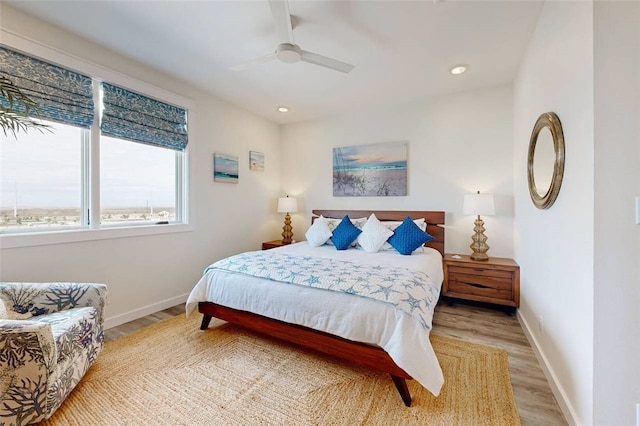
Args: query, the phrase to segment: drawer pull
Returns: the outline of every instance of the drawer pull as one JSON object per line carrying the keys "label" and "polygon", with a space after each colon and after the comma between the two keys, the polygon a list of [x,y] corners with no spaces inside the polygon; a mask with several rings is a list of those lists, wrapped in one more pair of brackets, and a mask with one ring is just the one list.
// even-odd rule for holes
{"label": "drawer pull", "polygon": [[491,287],[479,284],[473,283],[466,283],[469,285],[477,288],[490,289]]}

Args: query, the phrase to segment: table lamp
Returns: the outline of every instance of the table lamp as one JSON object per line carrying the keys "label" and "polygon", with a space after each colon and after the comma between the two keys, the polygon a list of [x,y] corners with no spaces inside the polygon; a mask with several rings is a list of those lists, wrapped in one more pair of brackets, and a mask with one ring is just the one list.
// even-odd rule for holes
{"label": "table lamp", "polygon": [[278,201],[278,213],[286,213],[284,221],[282,236],[283,237],[282,242],[288,244],[292,242],[293,233],[291,223],[291,217],[289,213],[293,213],[297,212],[297,199],[288,196],[284,197],[280,197]]}
{"label": "table lamp", "polygon": [[489,259],[487,252],[490,247],[486,244],[487,238],[485,234],[484,222],[479,215],[495,215],[494,199],[493,194],[480,194],[479,191],[475,194],[465,194],[463,205],[463,214],[468,215],[478,215],[475,221],[474,234],[472,238],[473,243],[469,246],[473,251],[470,258],[474,260],[485,261]]}

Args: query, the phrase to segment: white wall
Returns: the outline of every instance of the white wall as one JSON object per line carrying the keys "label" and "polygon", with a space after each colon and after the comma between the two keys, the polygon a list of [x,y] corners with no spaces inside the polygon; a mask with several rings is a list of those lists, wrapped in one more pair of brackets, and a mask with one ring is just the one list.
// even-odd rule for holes
{"label": "white wall", "polygon": [[[469,253],[474,216],[462,216],[463,194],[478,190],[496,194],[496,216],[483,216],[490,247],[489,255],[511,257],[513,253],[512,221],[513,209],[512,163],[512,91],[510,85],[426,99],[419,102],[385,110],[355,112],[350,115],[287,125],[282,128],[282,169],[283,188],[300,199],[299,213],[293,217],[294,232],[298,239],[304,239],[312,209],[444,210],[446,214],[446,252]],[[401,197],[332,197],[332,148],[393,141],[408,141],[408,195]]]}
{"label": "white wall", "polygon": [[594,12],[595,92],[595,224],[594,359],[594,425],[635,425],[635,404],[640,402],[640,290],[640,226],[634,223],[634,196],[640,196],[640,2],[607,2],[595,2]]}
{"label": "white wall", "polygon": [[[521,297],[520,318],[548,369],[561,406],[569,422],[584,425],[592,424],[593,385],[594,265],[594,211],[593,48],[593,6],[591,2],[546,2],[531,40],[514,85],[514,153],[515,207],[514,238],[515,258],[521,266]],[[563,184],[555,204],[549,210],[539,210],[533,205],[528,192],[526,168],[528,144],[532,129],[539,115],[547,110],[557,113],[563,126],[566,149],[566,159]],[[539,326],[539,316],[543,321],[542,331]]]}
{"label": "white wall", "polygon": [[[106,309],[107,325],[112,325],[171,306],[182,301],[201,275],[204,267],[223,256],[250,249],[259,249],[261,241],[277,237],[280,217],[274,213],[276,200],[280,193],[280,153],[279,128],[275,124],[221,101],[206,93],[81,38],[28,16],[3,4],[1,20],[2,28],[75,56],[191,99],[195,103],[196,123],[190,129],[189,142],[192,153],[191,161],[193,194],[195,198],[195,229],[191,232],[8,249],[2,249],[0,256],[0,281],[89,281],[106,283],[109,288],[109,304]],[[240,178],[238,184],[214,183],[212,179],[212,155],[215,151],[238,156],[240,160]],[[249,149],[265,152],[265,172],[250,171],[248,167]]]}

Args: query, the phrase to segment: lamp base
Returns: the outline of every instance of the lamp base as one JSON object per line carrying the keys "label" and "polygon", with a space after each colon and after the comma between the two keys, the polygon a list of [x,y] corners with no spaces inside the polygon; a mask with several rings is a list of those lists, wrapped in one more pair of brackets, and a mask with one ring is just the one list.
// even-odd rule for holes
{"label": "lamp base", "polygon": [[293,233],[292,231],[291,220],[291,216],[287,213],[286,213],[284,221],[283,231],[281,235],[282,235],[283,239],[282,238],[282,243],[288,244],[292,242]]}
{"label": "lamp base", "polygon": [[484,253],[475,253],[475,252],[469,257],[473,260],[480,261],[488,261],[489,257]]}
{"label": "lamp base", "polygon": [[486,244],[487,238],[484,234],[485,229],[484,226],[484,221],[478,216],[474,223],[475,225],[474,229],[475,233],[472,237],[473,243],[469,246],[473,251],[470,257],[472,260],[481,261],[487,261],[489,258],[487,254],[486,254],[490,247]]}

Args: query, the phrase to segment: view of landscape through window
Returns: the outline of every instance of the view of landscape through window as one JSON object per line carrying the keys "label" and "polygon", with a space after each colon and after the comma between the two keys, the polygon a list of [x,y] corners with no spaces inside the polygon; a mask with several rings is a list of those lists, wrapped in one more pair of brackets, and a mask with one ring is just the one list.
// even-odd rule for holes
{"label": "view of landscape through window", "polygon": [[[67,125],[45,122],[52,126],[52,132],[41,133],[35,130],[18,134],[18,139],[0,133],[0,230],[5,231],[34,228],[51,230],[82,225],[81,206],[83,189],[82,184],[82,129]],[[123,222],[154,223],[175,220],[176,190],[176,151],[102,136],[100,143],[100,215],[102,224]]]}
{"label": "view of landscape through window", "polygon": [[175,220],[176,190],[176,151],[169,149],[108,137],[102,137],[100,155],[101,223],[109,223],[125,221],[141,221],[158,222]]}

